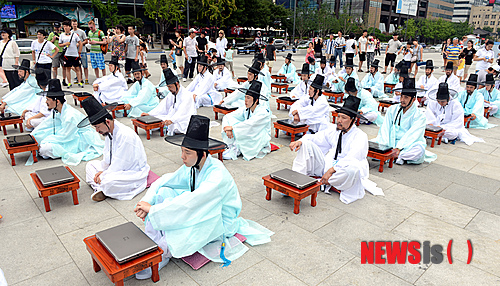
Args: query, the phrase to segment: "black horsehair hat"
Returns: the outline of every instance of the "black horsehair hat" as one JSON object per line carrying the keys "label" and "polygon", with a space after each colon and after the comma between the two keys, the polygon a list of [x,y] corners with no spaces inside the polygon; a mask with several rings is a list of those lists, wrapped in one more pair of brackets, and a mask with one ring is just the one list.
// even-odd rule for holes
{"label": "black horsehair hat", "polygon": [[292,56],[291,52],[290,54],[289,52],[286,57],[285,55],[284,58],[289,60],[292,61],[293,61]]}
{"label": "black horsehair hat", "polygon": [[35,77],[36,79],[38,84],[42,86],[47,86],[49,79],[50,81],[51,75],[51,70],[49,69],[48,69],[39,68],[35,69]]}
{"label": "black horsehair hat", "polygon": [[146,70],[148,69],[142,68],[140,67],[138,62],[132,62],[131,72],[130,70],[128,73],[128,74],[137,72],[141,72]]}
{"label": "black horsehair hat", "polygon": [[357,67],[357,65],[355,65],[353,60],[355,60],[351,57],[346,57],[346,61],[344,67],[349,67],[354,68],[352,67]]}
{"label": "black horsehair hat", "polygon": [[216,63],[213,63],[212,66],[226,65],[225,64],[225,60],[221,58],[223,57],[216,57]]}
{"label": "black horsehair hat", "polygon": [[82,120],[78,125],[79,129],[85,127],[89,125],[95,125],[104,122],[105,118],[112,118],[108,111],[114,109],[117,105],[116,103],[103,106],[97,100],[94,96],[89,96],[81,102],[81,105],[87,115],[87,117]]}
{"label": "black horsehair hat", "polygon": [[310,81],[310,86],[316,89],[322,90],[322,89],[326,87],[323,84],[324,80],[324,76],[322,75],[317,74],[314,78],[314,80],[312,81]]}
{"label": "black horsehair hat", "polygon": [[255,55],[254,60],[255,61],[257,61],[261,63],[264,63],[265,61],[264,55],[261,53],[259,53]]}
{"label": "black horsehair hat", "polygon": [[463,80],[460,82],[466,82],[466,85],[469,85],[477,87],[478,81],[478,75],[476,74],[470,74],[468,80]]}
{"label": "black horsehair hat", "polygon": [[379,66],[379,62],[381,62],[377,59],[375,59],[370,65],[370,67],[374,67],[378,69],[379,68],[381,68],[381,66]]}
{"label": "black horsehair hat", "polygon": [[355,79],[351,77],[349,77],[345,85],[345,91],[348,92],[355,92],[357,91],[356,82],[355,84]]}
{"label": "black horsehair hat", "polygon": [[63,97],[63,99],[65,95],[74,94],[70,91],[63,91],[61,87],[61,83],[59,79],[50,79],[47,84],[48,88],[48,91],[43,91],[38,93],[38,95],[53,98]]}
{"label": "black horsehair hat", "polygon": [[445,65],[445,70],[453,70],[458,68],[453,66],[453,62],[449,61],[448,60],[446,67]]}
{"label": "black horsehair hat", "polygon": [[167,85],[174,84],[178,82],[179,82],[178,76],[174,75],[171,69],[169,68],[166,69],[162,71],[165,79],[164,82]]}
{"label": "black horsehair hat", "polygon": [[199,115],[192,115],[185,135],[177,135],[165,138],[165,141],[172,144],[183,147],[193,150],[198,150],[207,151],[212,148],[218,146],[223,146],[224,149],[227,145],[220,141],[213,139],[209,138],[210,119],[207,117]]}
{"label": "black horsehair hat", "polygon": [[403,84],[403,88],[393,89],[393,91],[401,92],[402,95],[408,95],[406,96],[416,97],[417,93],[417,92],[426,91],[425,89],[417,88],[415,88],[415,78],[404,78]]}
{"label": "black horsehair hat", "polygon": [[167,55],[163,54],[161,54],[160,57],[160,59],[155,61],[155,63],[159,64],[164,63],[168,64],[168,62]]}
{"label": "black horsehair hat", "polygon": [[198,64],[205,66],[209,66],[210,65],[208,61],[208,57],[205,55],[201,55],[198,60],[197,63]]}
{"label": "black horsehair hat", "polygon": [[481,85],[487,85],[485,84],[491,85],[495,85],[496,81],[495,82],[494,75],[489,73],[487,75],[486,73],[486,78],[484,82],[481,82]]}
{"label": "black horsehair hat", "polygon": [[252,66],[249,66],[245,64],[244,65],[247,69],[248,67],[248,71],[254,74],[259,74],[264,75],[260,70],[261,65],[260,64],[259,62],[255,61],[252,64]]}
{"label": "black horsehair hat", "polygon": [[427,60],[426,63],[426,65],[419,68],[424,69],[432,69],[432,70],[438,67],[433,65],[433,60],[429,59],[431,60]]}
{"label": "black horsehair hat", "polygon": [[310,70],[310,65],[308,63],[304,63],[301,70],[301,74],[310,74],[314,73]]}
{"label": "black horsehair hat", "polygon": [[336,108],[336,112],[339,113],[343,113],[349,116],[350,117],[358,117],[364,120],[367,120],[363,115],[358,112],[360,103],[361,103],[361,99],[359,97],[350,95],[344,100],[344,102],[343,106],[338,105],[334,104],[331,104],[332,107]]}
{"label": "black horsehair hat", "polygon": [[123,65],[119,63],[119,57],[117,56],[111,56],[111,60],[108,60],[104,61],[107,65],[112,64],[116,66],[121,68],[122,66],[123,68]]}
{"label": "black horsehair hat", "polygon": [[446,83],[440,83],[438,87],[438,89],[436,97],[437,100],[449,100],[450,93],[449,91],[448,84]]}
{"label": "black horsehair hat", "polygon": [[322,56],[320,59],[320,64],[326,64],[327,60],[326,61],[326,56]]}
{"label": "black horsehair hat", "polygon": [[238,90],[254,98],[254,102],[258,99],[266,100],[267,101],[268,99],[264,97],[261,96],[261,94],[262,82],[255,80],[254,79],[248,88],[238,88]]}
{"label": "black horsehair hat", "polygon": [[31,71],[30,66],[30,61],[28,59],[24,59],[21,61],[21,65],[13,65],[11,66],[15,69],[26,70]]}

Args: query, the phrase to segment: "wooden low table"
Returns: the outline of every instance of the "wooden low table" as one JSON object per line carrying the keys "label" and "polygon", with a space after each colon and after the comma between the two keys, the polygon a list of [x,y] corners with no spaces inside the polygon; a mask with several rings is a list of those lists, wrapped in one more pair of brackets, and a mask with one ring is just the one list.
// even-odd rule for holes
{"label": "wooden low table", "polygon": [[235,90],[234,89],[230,89],[226,88],[225,90],[224,88],[225,97],[227,97],[227,95],[234,92]]}
{"label": "wooden low table", "polygon": [[280,95],[281,93],[283,88],[284,89],[286,94],[288,91],[288,87],[290,86],[286,83],[281,83],[273,82],[275,83],[271,83],[271,89],[274,88],[276,88]]}
{"label": "wooden low table", "polygon": [[249,79],[248,78],[244,77],[238,77],[237,79],[237,83],[240,84],[245,82]]}
{"label": "wooden low table", "polygon": [[472,121],[471,117],[472,119],[471,115],[467,115],[469,116],[464,116],[464,126],[467,128],[469,128],[470,124],[471,120]]}
{"label": "wooden low table", "polygon": [[388,108],[393,105],[398,104],[398,102],[379,101],[378,110],[378,111],[383,112],[384,112],[385,107],[386,108]]}
{"label": "wooden low table", "polygon": [[163,250],[159,247],[156,251],[151,252],[125,263],[120,264],[111,256],[107,250],[97,239],[94,234],[91,236],[87,237],[83,240],[86,246],[87,251],[90,253],[92,259],[94,272],[98,272],[102,269],[108,278],[117,286],[123,286],[124,284],[123,280],[128,277],[150,267],[151,267],[152,271],[151,281],[156,282],[160,280],[158,265],[162,259]]}
{"label": "wooden low table", "polygon": [[38,143],[37,143],[36,139],[32,138],[35,140],[35,143],[27,145],[20,146],[14,147],[10,147],[10,146],[7,139],[3,139],[5,147],[11,159],[11,165],[14,166],[16,165],[15,160],[14,154],[18,153],[27,152],[32,152],[32,155],[35,163],[38,162],[37,158],[36,153],[39,149]]}
{"label": "wooden low table", "polygon": [[392,168],[393,167],[394,159],[396,158],[397,150],[398,149],[393,149],[385,153],[380,153],[369,150],[367,156],[376,159],[380,160],[379,172],[383,172],[384,165],[385,161],[389,160],[388,168]]}
{"label": "wooden low table", "polygon": [[43,185],[38,177],[35,172],[30,174],[30,175],[35,185],[38,190],[39,197],[43,198],[45,208],[46,212],[51,211],[50,206],[49,200],[49,196],[72,191],[73,202],[74,206],[79,204],[77,192],[79,188],[79,184],[80,180],[78,178],[69,167],[65,166],[66,169],[71,173],[74,178],[73,182],[69,182],[53,186],[45,187]]}
{"label": "wooden low table", "polygon": [[273,79],[278,82],[282,83],[286,82],[286,76],[282,75],[273,75],[272,74],[271,79]]}
{"label": "wooden low table", "polygon": [[392,94],[393,92],[394,87],[395,89],[396,84],[392,84],[384,83],[384,92],[386,93],[390,93]]}
{"label": "wooden low table", "polygon": [[74,104],[77,105],[79,105],[81,108],[81,102],[87,98],[94,95],[87,92],[77,92],[72,95],[74,100]]}
{"label": "wooden low table", "polygon": [[[127,110],[125,108],[125,104],[123,103],[119,104],[114,108],[115,109],[110,110],[112,114],[113,119],[115,119],[116,118],[115,113],[115,111],[123,110],[124,114],[124,117],[127,117]],[[104,106],[107,104],[103,103],[103,107]]]}
{"label": "wooden low table", "polygon": [[213,110],[215,114],[215,120],[218,120],[218,113],[224,114],[225,115],[230,113],[238,109],[234,109],[220,108],[222,107],[218,105],[214,105],[213,108]]}
{"label": "wooden low table", "polygon": [[484,117],[487,119],[489,119],[490,116],[489,107],[484,107]]}
{"label": "wooden low table", "polygon": [[132,119],[132,124],[133,122],[135,132],[138,134],[138,127],[145,130],[147,134],[147,140],[150,140],[150,132],[152,129],[156,129],[159,128],[160,130],[160,136],[162,137],[164,136],[163,127],[163,121],[156,123],[148,124],[141,122],[140,121],[136,119]]}
{"label": "wooden low table", "polygon": [[217,154],[218,159],[221,161],[223,161],[223,153],[226,149],[226,145],[225,144],[221,144],[221,145],[213,147],[208,150],[211,155],[216,154]]}
{"label": "wooden low table", "polygon": [[[336,123],[336,118],[338,115],[339,114],[335,111],[333,111],[331,112],[332,116],[332,123],[336,124],[334,123]],[[360,118],[358,117],[356,117],[356,121],[355,122],[356,126],[359,126],[360,124]]]}
{"label": "wooden low table", "polygon": [[6,126],[9,125],[14,125],[14,128],[18,129],[17,128],[17,124],[19,124],[19,129],[22,134],[24,132],[23,127],[23,119],[21,118],[16,118],[14,119],[10,119],[0,120],[0,126],[2,129],[5,136],[7,135],[7,131]]}
{"label": "wooden low table", "polygon": [[343,101],[344,93],[340,92],[325,91],[324,90],[322,94],[328,97],[332,97],[334,98],[334,102],[336,105],[337,101],[341,104]]}
{"label": "wooden low table", "polygon": [[280,98],[277,98],[276,100],[277,106],[277,110],[280,110],[280,105],[283,104],[285,108],[286,110],[290,104],[290,107],[292,104],[296,102],[297,101]]}
{"label": "wooden low table", "polygon": [[437,145],[441,145],[442,137],[444,136],[445,132],[444,128],[442,131],[436,132],[428,130],[425,130],[425,132],[424,136],[429,137],[431,137],[431,148],[434,148],[435,142],[437,139]]}
{"label": "wooden low table", "polygon": [[282,130],[290,134],[291,134],[291,142],[295,141],[295,135],[301,133],[306,133],[309,129],[309,125],[302,127],[295,128],[283,125],[278,122],[274,122],[275,134],[275,138],[278,138],[279,134],[279,130]]}
{"label": "wooden low table", "polygon": [[299,215],[300,209],[300,204],[301,200],[311,195],[311,206],[314,207],[316,206],[317,202],[316,203],[317,194],[320,189],[321,184],[318,182],[304,189],[298,189],[294,187],[273,179],[269,175],[262,177],[262,178],[266,187],[266,200],[271,200],[271,193],[273,189],[284,194],[294,198],[294,213]]}

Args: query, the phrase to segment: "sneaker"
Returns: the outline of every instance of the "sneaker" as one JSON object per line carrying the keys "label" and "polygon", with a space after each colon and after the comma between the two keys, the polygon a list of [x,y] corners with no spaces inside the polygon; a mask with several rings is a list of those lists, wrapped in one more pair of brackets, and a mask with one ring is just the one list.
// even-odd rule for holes
{"label": "sneaker", "polygon": [[386,72],[381,72],[381,74],[386,74]]}
{"label": "sneaker", "polygon": [[186,82],[188,80],[185,78],[183,78],[183,82]]}
{"label": "sneaker", "polygon": [[5,88],[5,87],[9,86],[9,83],[2,83],[1,86]]}
{"label": "sneaker", "polygon": [[66,86],[69,88],[71,88],[72,84],[73,83],[68,83]]}
{"label": "sneaker", "polygon": [[84,88],[84,87],[83,83],[79,83],[78,85],[82,88]]}
{"label": "sneaker", "polygon": [[96,191],[91,195],[91,199],[94,201],[98,202],[102,201],[106,199],[106,197],[102,191]]}
{"label": "sneaker", "polygon": [[74,81],[74,83],[78,83],[78,80],[75,76]]}
{"label": "sneaker", "polygon": [[87,85],[89,85],[89,82],[87,78],[85,81],[86,86]]}
{"label": "sneaker", "polygon": [[63,87],[64,86],[68,86],[68,85],[64,79],[62,82]]}

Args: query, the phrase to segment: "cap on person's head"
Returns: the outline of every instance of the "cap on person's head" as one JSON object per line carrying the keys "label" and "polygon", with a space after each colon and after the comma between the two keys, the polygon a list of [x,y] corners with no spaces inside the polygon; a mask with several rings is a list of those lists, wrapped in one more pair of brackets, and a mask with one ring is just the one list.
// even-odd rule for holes
{"label": "cap on person's head", "polygon": [[59,22],[54,22],[53,26],[54,24],[54,27],[60,28],[58,27],[61,27],[61,23]]}
{"label": "cap on person's head", "polygon": [[458,42],[458,38],[456,36],[455,38],[454,36],[453,41],[457,40]]}
{"label": "cap on person's head", "polygon": [[196,30],[194,28],[190,28],[189,31],[190,35],[192,33],[196,33]]}

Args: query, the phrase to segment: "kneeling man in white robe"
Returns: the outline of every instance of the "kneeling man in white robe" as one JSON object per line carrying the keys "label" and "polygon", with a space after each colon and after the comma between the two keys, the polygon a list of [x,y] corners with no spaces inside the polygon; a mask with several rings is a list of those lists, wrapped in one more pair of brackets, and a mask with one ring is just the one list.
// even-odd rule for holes
{"label": "kneeling man in white robe", "polygon": [[214,88],[218,91],[223,93],[224,89],[229,88],[236,87],[238,84],[233,81],[232,78],[231,72],[225,67],[225,61],[221,57],[217,57],[216,59],[217,61],[214,65]]}
{"label": "kneeling man in white robe", "polygon": [[253,81],[249,88],[245,91],[245,107],[241,107],[237,110],[226,115],[222,121],[222,133],[223,141],[228,145],[228,149],[223,154],[223,159],[229,159],[236,160],[238,155],[242,153],[244,160],[250,160],[254,158],[262,158],[271,151],[270,143],[271,135],[271,114],[266,106],[259,103],[264,97],[261,96],[261,91],[262,83],[259,81]]}
{"label": "kneeling man in white robe", "polygon": [[215,80],[213,75],[208,69],[209,64],[208,59],[204,54],[198,58],[197,67],[198,73],[193,80],[187,87],[187,91],[194,93],[195,99],[196,108],[203,106],[212,106],[218,103],[223,99],[221,93],[217,92],[214,87]]}
{"label": "kneeling man in white robe", "polygon": [[[21,116],[24,120],[26,131],[31,131],[35,128],[45,119],[51,114],[46,103],[46,97],[40,95],[33,104],[33,105],[24,110]],[[38,85],[42,91],[46,91],[47,89],[48,82],[51,76],[51,69],[42,69],[40,68],[35,70],[36,78]]]}
{"label": "kneeling man in white robe", "polygon": [[321,177],[321,183],[326,185],[325,192],[329,194],[330,186],[340,191],[340,200],[345,203],[348,204],[364,197],[365,189],[375,195],[383,195],[382,190],[376,186],[376,184],[368,179],[369,175],[369,166],[366,158],[368,153],[368,139],[366,134],[361,130],[355,126],[356,117],[364,117],[357,112],[361,100],[353,96],[348,96],[345,101],[344,106],[336,110],[338,114],[337,124],[329,124],[328,128],[321,131],[315,134],[307,134],[299,140],[291,143],[289,148],[293,151],[298,151],[297,156],[294,161],[292,169],[297,172],[307,175]]}
{"label": "kneeling man in white robe", "polygon": [[94,160],[87,163],[86,168],[86,182],[91,186],[94,191],[90,198],[95,201],[101,201],[109,197],[120,200],[130,200],[145,189],[147,184],[147,179],[150,169],[142,142],[139,137],[132,129],[113,119],[107,110],[94,97],[90,97],[82,101],[82,106],[89,117],[81,121],[78,127],[84,127],[90,124],[95,128],[97,132],[105,137],[104,155],[102,160]]}
{"label": "kneeling man in white robe", "polygon": [[110,61],[105,61],[108,65],[108,67],[110,74],[101,78],[96,79],[93,84],[94,96],[101,103],[110,103],[121,102],[121,98],[127,91],[128,87],[125,79],[122,74],[118,70],[121,66],[118,61],[118,56],[112,56]]}

